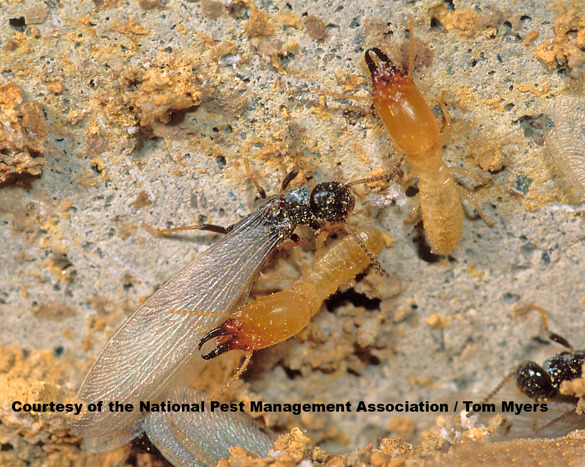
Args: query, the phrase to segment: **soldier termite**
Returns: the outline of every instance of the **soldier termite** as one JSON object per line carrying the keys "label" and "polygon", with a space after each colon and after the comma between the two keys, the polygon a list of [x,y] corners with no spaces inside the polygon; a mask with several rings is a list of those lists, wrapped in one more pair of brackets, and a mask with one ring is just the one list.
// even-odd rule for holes
{"label": "soldier termite", "polygon": [[361,228],[356,234],[360,239],[365,249],[361,247],[349,236],[336,243],[314,261],[311,268],[284,290],[261,298],[239,309],[225,322],[202,337],[199,348],[215,337],[216,347],[202,358],[208,359],[213,358],[227,351],[237,349],[250,352],[268,347],[288,339],[302,330],[319,310],[324,300],[336,291],[342,285],[364,270],[371,262],[371,258],[365,254],[365,250],[377,256],[384,244],[382,234],[374,228]]}
{"label": "soldier termite", "polygon": [[[549,330],[547,311],[540,307],[532,304],[527,304],[514,314],[522,314],[530,310],[538,311],[540,315],[542,328],[548,340],[559,344],[568,349],[545,361],[540,365],[533,361],[526,361],[520,364],[501,381],[483,401],[486,402],[493,398],[507,382],[514,379],[517,387],[523,394],[538,402],[550,402],[555,401],[576,403],[577,399],[572,396],[566,396],[560,393],[562,383],[579,379],[583,377],[583,365],[585,361],[585,350],[575,350],[571,344],[563,337]],[[537,436],[550,437],[546,430],[557,435],[563,435],[572,429],[580,429],[585,428],[585,417],[577,414],[574,409],[546,424],[537,431]],[[557,425],[562,424],[568,427],[567,431],[559,434]]]}
{"label": "soldier termite", "polygon": [[[166,459],[176,466],[190,466],[195,465],[216,466],[221,458],[230,456],[229,448],[238,446],[265,458],[277,437],[271,432],[263,431],[261,427],[244,414],[219,411],[210,411],[208,405],[204,411],[189,411],[185,410],[166,412],[154,412],[149,414],[145,421],[145,430],[148,437]],[[182,387],[173,390],[169,395],[171,402],[178,404],[187,404],[190,408],[193,404],[208,403],[204,395],[190,388]]]}
{"label": "soldier termite", "polygon": [[[271,253],[287,239],[295,237],[295,227],[302,224],[318,228],[321,222],[342,223],[352,213],[355,203],[350,187],[365,180],[359,180],[349,184],[330,182],[318,184],[310,191],[304,187],[263,199],[255,211],[236,224],[227,228],[206,225],[199,228],[225,233],[224,237],[196,257],[194,261],[163,285],[129,317],[100,353],[82,384],[77,397],[77,402],[83,402],[83,411],[72,423],[73,433],[86,439],[87,446],[93,450],[107,450],[123,445],[142,431],[141,415],[137,408],[141,401],[157,401],[168,391],[185,380],[192,381],[205,365],[197,349],[197,344],[204,333],[224,321],[246,298],[254,278]],[[134,411],[111,411],[108,406],[109,402],[134,405]],[[105,404],[103,410],[89,411],[99,403]],[[283,190],[292,178],[288,177],[283,184]]]}
{"label": "soldier termite", "polygon": [[585,96],[570,94],[557,97],[548,104],[544,113],[544,136],[549,151],[556,163],[567,178],[581,194],[585,196]]}
{"label": "soldier termite", "polygon": [[460,198],[462,196],[472,203],[484,221],[491,227],[493,224],[486,220],[481,209],[469,193],[454,181],[451,172],[463,173],[486,183],[483,179],[460,168],[448,168],[442,160],[442,148],[450,139],[450,118],[443,104],[441,108],[445,122],[442,134],[439,129],[438,123],[431,109],[417,88],[412,78],[394,65],[387,55],[377,48],[370,48],[365,53],[365,60],[371,75],[373,88],[372,95],[374,108],[383,122],[396,148],[404,154],[418,179],[419,195],[413,206],[413,215],[420,210],[427,237],[434,253],[448,254],[459,244],[462,234],[464,213]]}

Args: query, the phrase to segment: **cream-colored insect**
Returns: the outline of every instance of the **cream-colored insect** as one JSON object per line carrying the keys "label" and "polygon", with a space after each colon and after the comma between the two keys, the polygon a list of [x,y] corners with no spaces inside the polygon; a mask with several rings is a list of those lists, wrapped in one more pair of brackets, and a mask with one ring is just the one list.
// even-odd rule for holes
{"label": "cream-colored insect", "polygon": [[[372,263],[371,255],[376,256],[381,250],[384,244],[383,233],[373,228],[360,228],[353,236],[348,236],[326,250],[300,278],[292,283],[290,288],[261,298],[239,309],[225,322],[202,337],[200,347],[210,340],[215,338],[216,347],[202,358],[210,359],[232,349],[248,350],[250,356],[252,351],[268,347],[283,341],[295,335],[308,325],[312,317],[319,311],[324,300],[336,291],[339,286],[346,283]],[[359,244],[354,240],[359,238]]]}
{"label": "cream-colored insect", "polygon": [[558,96],[548,104],[544,113],[544,135],[549,151],[556,163],[567,178],[581,194],[585,195],[585,96],[573,94]]}
{"label": "cream-colored insect", "polygon": [[462,196],[472,203],[487,224],[493,226],[485,218],[476,202],[465,189],[457,185],[451,174],[457,171],[485,182],[486,181],[461,169],[447,167],[442,159],[442,148],[450,139],[450,119],[444,107],[441,106],[445,121],[442,134],[436,119],[428,104],[417,88],[412,78],[393,64],[386,54],[375,47],[365,51],[365,59],[372,78],[373,88],[373,103],[376,111],[382,120],[396,148],[404,154],[418,179],[419,196],[413,207],[413,213],[420,210],[427,237],[434,253],[448,254],[459,244],[462,234],[464,213],[460,198]]}
{"label": "cream-colored insect", "polygon": [[[383,247],[384,241],[382,233],[372,227],[360,229],[326,249],[322,250],[309,269],[287,289],[259,299],[240,308],[224,323],[202,337],[200,347],[210,340],[215,339],[216,348],[202,358],[210,359],[230,350],[238,349],[249,352],[246,361],[227,385],[241,374],[253,351],[282,342],[302,330],[320,309],[324,300],[337,290],[340,285],[345,283],[366,268]],[[230,446],[239,446],[266,456],[276,437],[271,433],[266,433],[245,415],[209,411],[213,396],[209,398],[189,388],[178,388],[169,392],[167,396],[171,403],[191,405],[205,403],[207,411],[176,411],[150,413],[144,423],[146,433],[162,454],[174,465],[180,466],[195,465],[215,466],[221,457],[228,457]]]}

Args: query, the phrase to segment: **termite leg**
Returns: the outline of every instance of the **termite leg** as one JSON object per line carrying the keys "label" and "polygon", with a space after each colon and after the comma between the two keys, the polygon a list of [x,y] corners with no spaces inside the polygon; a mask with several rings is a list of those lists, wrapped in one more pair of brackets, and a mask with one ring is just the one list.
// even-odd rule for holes
{"label": "termite leg", "polygon": [[463,198],[473,205],[481,219],[490,227],[494,227],[495,224],[488,219],[482,209],[479,205],[476,199],[463,187],[457,185],[457,189],[461,198]]}
{"label": "termite leg", "polygon": [[413,202],[410,213],[410,218],[403,221],[406,224],[415,224],[419,222],[422,218],[421,209],[421,205],[420,196],[416,195],[413,200]]}
{"label": "termite leg", "polygon": [[245,166],[248,177],[256,188],[258,192],[261,199],[265,199],[267,196],[266,191],[261,187],[251,169],[248,159],[244,159]]}
{"label": "termite leg", "polygon": [[493,185],[493,180],[488,179],[484,178],[465,168],[459,167],[454,167],[450,166],[449,170],[452,174],[456,174],[466,176],[474,179],[486,186],[490,186]]}
{"label": "termite leg", "polygon": [[451,137],[452,132],[452,128],[451,124],[452,120],[451,117],[443,100],[444,96],[444,92],[441,98],[441,102],[439,103],[444,123],[443,128],[436,143],[440,147],[445,146],[449,141]]}
{"label": "termite leg", "polygon": [[232,230],[233,226],[224,227],[213,224],[203,224],[192,226],[184,226],[166,229],[155,229],[147,224],[143,222],[142,227],[146,229],[151,233],[155,235],[162,235],[162,236],[181,231],[192,230],[204,230],[213,232],[221,234],[227,234]]}
{"label": "termite leg", "polygon": [[415,175],[414,171],[409,171],[402,179],[400,183],[400,184],[405,191],[410,187],[414,187],[414,183],[413,182],[416,178],[416,173]]}
{"label": "termite leg", "polygon": [[527,313],[528,311],[533,310],[538,312],[540,316],[542,328],[548,339],[561,345],[571,350],[574,350],[574,348],[566,339],[559,335],[549,330],[548,321],[548,315],[547,311],[543,308],[539,306],[535,305],[531,303],[526,303],[523,307],[518,309],[514,311],[514,315],[516,316]]}
{"label": "termite leg", "polygon": [[318,251],[324,247],[325,242],[329,236],[329,232],[325,230],[324,230],[318,233],[315,243],[317,250]]}

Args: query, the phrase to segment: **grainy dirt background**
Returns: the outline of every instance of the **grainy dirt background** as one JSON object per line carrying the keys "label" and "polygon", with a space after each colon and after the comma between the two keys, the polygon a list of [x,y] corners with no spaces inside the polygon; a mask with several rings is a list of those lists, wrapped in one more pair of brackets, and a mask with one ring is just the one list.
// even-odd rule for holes
{"label": "grainy dirt background", "polygon": [[[453,119],[453,135],[443,154],[446,162],[493,179],[493,187],[466,181],[495,227],[467,219],[461,243],[448,260],[429,256],[419,230],[405,224],[411,203],[399,184],[365,197],[355,223],[372,222],[395,240],[378,258],[390,277],[382,280],[370,272],[352,290],[333,300],[297,339],[256,355],[249,372],[227,394],[228,399],[279,402],[416,402],[482,398],[519,360],[543,360],[561,349],[534,345],[531,338],[540,332],[537,312],[513,317],[513,311],[529,301],[549,310],[551,328],[579,346],[583,345],[585,235],[580,196],[562,176],[543,146],[541,115],[548,99],[581,86],[585,67],[585,8],[577,2],[516,1],[502,8],[487,1],[422,2],[188,1],[0,1],[0,227],[4,241],[0,253],[0,399],[0,458],[10,465],[153,461],[150,457],[122,450],[95,457],[82,450],[61,414],[37,416],[11,412],[11,400],[71,402],[84,374],[107,339],[144,298],[215,240],[212,234],[192,234],[184,241],[154,237],[141,226],[142,221],[161,228],[204,222],[231,225],[249,212],[255,193],[242,161],[248,159],[261,184],[273,191],[289,169],[299,168],[311,184],[333,179],[351,181],[390,164],[395,153],[383,127],[366,100],[326,97],[312,89],[367,97],[371,85],[362,56],[366,47],[379,46],[399,63],[407,63],[409,26],[413,22],[416,82],[438,115],[438,102],[444,102]],[[333,452],[345,452],[390,436],[409,442],[435,421],[435,415],[354,414],[266,415],[262,420],[280,433],[299,425],[316,445]],[[199,379],[199,386],[219,386],[237,364],[237,356],[227,357]],[[295,274],[294,254],[287,252],[277,271]],[[285,283],[278,281],[257,289],[277,289]]]}

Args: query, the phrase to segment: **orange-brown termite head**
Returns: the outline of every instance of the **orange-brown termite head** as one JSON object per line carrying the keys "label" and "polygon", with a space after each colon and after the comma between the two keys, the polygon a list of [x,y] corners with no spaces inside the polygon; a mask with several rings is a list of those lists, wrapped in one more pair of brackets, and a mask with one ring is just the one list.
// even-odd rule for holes
{"label": "orange-brown termite head", "polygon": [[377,48],[370,48],[365,53],[365,60],[371,75],[373,86],[373,92],[372,96],[375,109],[389,132],[391,138],[398,149],[408,156],[419,154],[429,150],[438,140],[440,133],[437,121],[431,109],[414,83],[413,79],[393,64],[387,55]]}
{"label": "orange-brown termite head", "polygon": [[[284,290],[278,293],[263,297],[237,311],[234,316],[230,318],[221,326],[207,333],[203,338],[200,346],[212,338],[216,338],[217,347],[202,358],[209,359],[216,357],[229,350],[242,350],[246,351],[262,349],[283,341],[295,335],[305,327],[311,318],[312,314],[310,305],[306,300],[300,299],[298,293],[288,290]],[[291,314],[291,304],[294,304],[294,312]]]}

